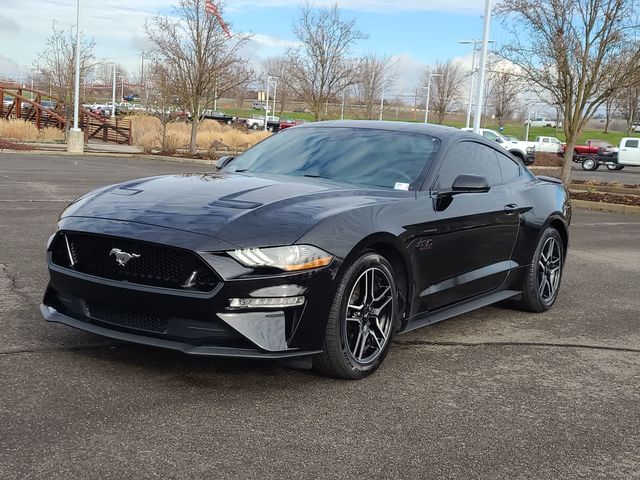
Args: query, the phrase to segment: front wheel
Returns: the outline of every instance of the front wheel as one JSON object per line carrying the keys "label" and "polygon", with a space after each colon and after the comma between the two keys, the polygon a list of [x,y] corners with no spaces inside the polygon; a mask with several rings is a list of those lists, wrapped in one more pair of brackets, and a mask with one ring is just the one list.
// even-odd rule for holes
{"label": "front wheel", "polygon": [[315,357],[313,364],[316,370],[330,376],[347,379],[359,379],[373,373],[380,365],[388,352],[398,320],[398,294],[393,267],[383,256],[369,251],[356,259],[347,269],[341,279],[332,302],[325,334],[324,351]]}
{"label": "front wheel", "polygon": [[257,130],[258,129],[258,125],[256,124],[252,124],[251,128],[254,130]]}
{"label": "front wheel", "polygon": [[596,160],[592,158],[587,158],[582,162],[582,166],[583,170],[588,171],[593,171],[597,169],[599,165],[598,164],[597,160]]}
{"label": "front wheel", "polygon": [[565,254],[562,240],[558,231],[552,227],[548,227],[543,231],[533,256],[531,263],[526,271],[526,275],[522,287],[522,296],[520,307],[524,310],[532,312],[542,312],[551,308],[557,299],[563,271]]}

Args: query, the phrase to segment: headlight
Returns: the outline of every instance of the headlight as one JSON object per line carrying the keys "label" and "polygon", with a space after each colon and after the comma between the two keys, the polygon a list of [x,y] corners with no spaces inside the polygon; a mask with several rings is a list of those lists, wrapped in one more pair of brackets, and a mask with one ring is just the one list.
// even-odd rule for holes
{"label": "headlight", "polygon": [[229,255],[246,267],[267,267],[280,269],[286,271],[297,271],[311,269],[325,266],[330,264],[333,258],[330,254],[314,246],[297,245],[292,246],[265,248],[258,248],[240,249],[228,252]]}

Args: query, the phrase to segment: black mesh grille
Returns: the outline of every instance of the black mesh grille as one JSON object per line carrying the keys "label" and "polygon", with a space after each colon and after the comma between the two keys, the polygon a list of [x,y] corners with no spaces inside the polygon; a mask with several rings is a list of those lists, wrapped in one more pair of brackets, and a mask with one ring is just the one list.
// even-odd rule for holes
{"label": "black mesh grille", "polygon": [[[52,260],[54,264],[99,277],[139,284],[185,290],[212,291],[218,283],[218,278],[208,265],[194,253],[182,249],[128,239],[75,232],[61,232],[57,237],[52,248]],[[123,265],[118,263],[118,258],[122,259]],[[69,258],[69,253],[73,260],[73,266]]]}
{"label": "black mesh grille", "polygon": [[159,333],[166,333],[168,326],[168,318],[155,315],[118,310],[111,307],[86,303],[87,312],[90,318],[114,325],[145,331]]}

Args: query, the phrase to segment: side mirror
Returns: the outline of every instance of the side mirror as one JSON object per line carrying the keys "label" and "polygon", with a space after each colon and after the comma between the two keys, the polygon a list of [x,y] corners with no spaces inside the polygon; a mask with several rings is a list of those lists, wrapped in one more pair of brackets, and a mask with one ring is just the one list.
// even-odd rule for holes
{"label": "side mirror", "polygon": [[503,143],[503,139],[499,137],[496,137],[495,141],[498,143]]}
{"label": "side mirror", "polygon": [[455,178],[452,187],[452,194],[471,193],[485,193],[489,191],[490,187],[486,178],[477,175],[461,174]]}
{"label": "side mirror", "polygon": [[222,169],[225,166],[232,160],[236,157],[230,156],[224,156],[215,161],[215,165],[218,169]]}

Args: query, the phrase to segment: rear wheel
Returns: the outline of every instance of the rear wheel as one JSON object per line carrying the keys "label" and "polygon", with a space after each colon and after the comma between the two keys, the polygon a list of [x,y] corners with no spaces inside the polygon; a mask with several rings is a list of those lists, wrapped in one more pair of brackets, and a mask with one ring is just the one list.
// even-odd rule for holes
{"label": "rear wheel", "polygon": [[324,351],[313,359],[314,368],[324,374],[345,379],[359,379],[371,374],[379,367],[388,352],[398,319],[398,293],[393,268],[385,258],[375,253],[366,253],[358,258],[348,267],[341,280],[332,303],[325,333]]}
{"label": "rear wheel", "polygon": [[523,310],[534,312],[542,312],[548,310],[556,302],[560,286],[564,264],[564,249],[561,237],[557,230],[553,227],[549,227],[543,232],[533,256],[532,261],[526,272],[522,287],[522,298],[520,306]]}
{"label": "rear wheel", "polygon": [[624,166],[615,164],[607,164],[607,169],[609,170],[616,171],[621,170],[625,167]]}

